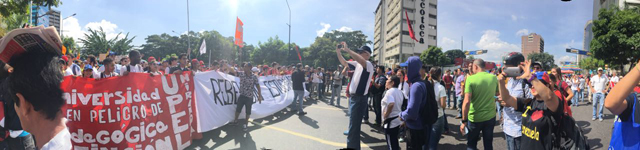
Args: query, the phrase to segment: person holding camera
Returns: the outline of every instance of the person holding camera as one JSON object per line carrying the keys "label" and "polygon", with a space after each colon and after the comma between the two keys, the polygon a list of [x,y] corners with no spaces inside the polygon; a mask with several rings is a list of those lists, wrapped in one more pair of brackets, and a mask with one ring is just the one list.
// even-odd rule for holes
{"label": "person holding camera", "polygon": [[526,79],[527,85],[531,90],[532,98],[515,97],[518,95],[511,95],[506,84],[507,75],[506,71],[498,75],[500,99],[501,104],[513,108],[514,110],[522,113],[522,135],[520,149],[533,149],[537,150],[542,149],[552,149],[553,132],[554,124],[553,120],[559,120],[563,114],[563,109],[561,101],[553,92],[550,87],[554,84],[549,80],[549,76],[543,76],[541,81],[537,79],[530,71],[531,62],[527,60],[523,65],[517,66],[525,72],[515,79]]}
{"label": "person holding camera", "polygon": [[[346,42],[342,42],[337,45],[336,52],[338,59],[343,66],[354,66],[355,70],[353,76],[352,75],[349,89],[350,101],[349,103],[350,107],[349,112],[350,116],[349,127],[347,138],[347,148],[354,149],[360,149],[360,144],[361,122],[367,107],[367,96],[374,70],[373,65],[368,61],[372,52],[368,46],[361,46],[358,50],[354,51],[348,48]],[[341,52],[346,52],[356,61],[346,61]]]}
{"label": "person holding camera", "polygon": [[[503,63],[505,67],[503,71],[508,79],[509,78],[505,86],[509,94],[515,97],[525,99],[532,99],[531,89],[526,84],[526,79],[517,77],[522,75],[523,69],[517,67],[524,64],[524,57],[521,53],[515,52],[511,52],[505,59]],[[508,150],[519,150],[521,145],[521,141],[522,131],[521,127],[522,119],[522,113],[515,111],[515,107],[507,107],[509,106],[503,108],[503,130],[504,132]]]}

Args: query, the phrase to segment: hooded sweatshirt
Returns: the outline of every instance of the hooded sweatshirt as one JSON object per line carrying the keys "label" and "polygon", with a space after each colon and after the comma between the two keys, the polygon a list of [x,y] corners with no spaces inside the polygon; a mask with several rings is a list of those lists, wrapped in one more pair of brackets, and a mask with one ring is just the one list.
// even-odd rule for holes
{"label": "hooded sweatshirt", "polygon": [[410,88],[408,99],[407,109],[401,113],[400,117],[404,120],[406,125],[411,129],[415,129],[419,130],[424,128],[422,121],[424,116],[420,115],[420,109],[424,109],[426,104],[425,99],[427,96],[432,98],[428,100],[435,100],[435,97],[433,87],[429,82],[419,82],[422,80],[419,74],[419,71],[422,65],[422,63],[417,56],[410,56],[407,61],[408,65],[407,74],[408,82],[412,84]]}

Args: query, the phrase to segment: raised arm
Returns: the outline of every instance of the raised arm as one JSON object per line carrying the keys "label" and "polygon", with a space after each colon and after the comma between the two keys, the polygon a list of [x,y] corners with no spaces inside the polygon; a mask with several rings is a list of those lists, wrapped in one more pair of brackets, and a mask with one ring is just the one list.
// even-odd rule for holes
{"label": "raised arm", "polygon": [[621,114],[627,107],[627,103],[624,99],[633,91],[634,87],[640,82],[640,63],[638,63],[626,76],[619,81],[617,85],[613,87],[608,96],[606,97],[604,105],[612,114],[617,115]]}
{"label": "raised arm", "polygon": [[[342,51],[348,52],[351,57],[357,62],[361,65],[366,68],[367,64],[367,60],[366,60],[361,56],[355,52],[351,50],[348,48],[346,43],[345,42],[341,42],[341,43],[343,46]],[[345,65],[346,67],[346,64],[342,64]],[[344,60],[344,58],[341,59]]]}
{"label": "raised arm", "polygon": [[341,52],[342,49],[345,49],[343,48],[338,48],[337,49],[338,45],[342,45],[340,44],[339,43],[336,47],[336,52],[338,59],[340,63],[341,64],[346,67],[348,66],[348,64],[346,60],[344,58]]}

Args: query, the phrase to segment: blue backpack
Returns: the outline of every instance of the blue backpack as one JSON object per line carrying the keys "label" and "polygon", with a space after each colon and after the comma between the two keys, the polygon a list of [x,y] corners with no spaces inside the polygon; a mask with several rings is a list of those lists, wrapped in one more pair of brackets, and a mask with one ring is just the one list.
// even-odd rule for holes
{"label": "blue backpack", "polygon": [[629,120],[623,121],[619,121],[619,117],[614,124],[613,132],[611,138],[610,144],[608,150],[631,149],[640,149],[640,124],[636,123],[635,113],[636,108],[637,104],[637,96],[633,96],[634,100],[633,110]]}

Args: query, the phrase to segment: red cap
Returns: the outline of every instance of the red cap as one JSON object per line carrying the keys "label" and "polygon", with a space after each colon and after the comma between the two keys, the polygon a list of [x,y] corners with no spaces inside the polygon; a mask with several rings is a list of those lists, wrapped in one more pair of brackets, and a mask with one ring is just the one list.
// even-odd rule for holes
{"label": "red cap", "polygon": [[200,64],[204,64],[204,63],[201,59]]}
{"label": "red cap", "polygon": [[268,65],[263,65],[263,68],[268,68]]}
{"label": "red cap", "polygon": [[151,56],[148,58],[149,63],[150,62],[153,60],[156,60],[155,57]]}
{"label": "red cap", "polygon": [[547,75],[546,73],[542,75],[542,81],[543,79],[546,83],[550,83],[550,79],[548,75],[548,73]]}
{"label": "red cap", "polygon": [[191,62],[194,63],[195,62],[196,63],[200,62],[196,59],[192,59]]}
{"label": "red cap", "polygon": [[65,55],[64,54],[61,58],[65,61],[68,62],[68,57]]}

